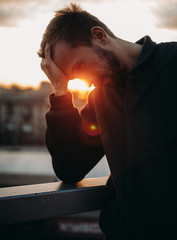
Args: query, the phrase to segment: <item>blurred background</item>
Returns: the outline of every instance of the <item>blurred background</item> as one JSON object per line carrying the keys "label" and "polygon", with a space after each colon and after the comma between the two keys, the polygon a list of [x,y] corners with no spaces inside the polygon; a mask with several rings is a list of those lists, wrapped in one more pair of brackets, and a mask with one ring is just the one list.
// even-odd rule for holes
{"label": "blurred background", "polygon": [[[79,3],[81,7],[96,16],[101,20],[120,38],[130,41],[135,42],[147,34],[156,42],[177,41],[177,0],[138,0],[79,0],[75,1],[59,0],[0,0],[0,187],[59,181],[54,174],[51,163],[51,159],[45,145],[45,133],[46,129],[45,114],[49,107],[48,96],[52,91],[52,87],[44,74],[40,68],[40,60],[37,54],[43,34],[47,25],[57,10],[72,2]],[[73,93],[75,105],[80,109],[86,102],[88,94],[94,87],[89,88],[85,83],[77,79],[69,83],[69,88]],[[109,175],[109,169],[105,156],[98,164],[86,177],[100,177]]]}

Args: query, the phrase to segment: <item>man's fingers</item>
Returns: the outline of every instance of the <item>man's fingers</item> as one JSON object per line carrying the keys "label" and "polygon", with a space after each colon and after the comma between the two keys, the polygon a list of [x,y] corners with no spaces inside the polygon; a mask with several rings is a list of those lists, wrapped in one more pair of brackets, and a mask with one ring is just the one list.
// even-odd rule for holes
{"label": "man's fingers", "polygon": [[60,83],[60,84],[68,86],[67,85],[67,81],[65,76],[62,71],[58,67],[52,59],[51,57],[50,48],[51,50],[50,44],[46,43],[45,50],[44,48],[45,54],[45,58],[42,58],[41,63],[41,68],[53,85],[55,86]]}
{"label": "man's fingers", "polygon": [[40,65],[42,70],[46,69],[45,68],[45,59],[42,59]]}
{"label": "man's fingers", "polygon": [[42,58],[41,63],[41,68],[45,73],[46,71],[46,70],[50,68],[51,63],[50,50],[50,44],[46,43],[45,50],[44,48],[45,54],[45,58]]}
{"label": "man's fingers", "polygon": [[48,43],[46,43],[45,50],[45,57],[46,59],[50,59],[51,55],[50,54],[50,44]]}

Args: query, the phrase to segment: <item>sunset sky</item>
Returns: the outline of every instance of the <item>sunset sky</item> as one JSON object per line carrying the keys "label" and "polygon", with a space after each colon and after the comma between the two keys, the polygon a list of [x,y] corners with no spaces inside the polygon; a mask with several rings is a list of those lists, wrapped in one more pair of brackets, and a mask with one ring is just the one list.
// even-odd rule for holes
{"label": "sunset sky", "polygon": [[145,35],[150,35],[153,40],[157,42],[172,41],[177,41],[177,0],[79,0],[75,1],[59,0],[0,0],[0,84],[10,84],[15,83],[20,84],[23,86],[38,86],[41,80],[48,80],[40,68],[40,60],[37,55],[37,54],[44,31],[49,21],[54,15],[54,11],[64,7],[67,4],[71,2],[79,3],[84,9],[95,15],[107,25],[117,36],[126,40],[134,42],[136,41]]}

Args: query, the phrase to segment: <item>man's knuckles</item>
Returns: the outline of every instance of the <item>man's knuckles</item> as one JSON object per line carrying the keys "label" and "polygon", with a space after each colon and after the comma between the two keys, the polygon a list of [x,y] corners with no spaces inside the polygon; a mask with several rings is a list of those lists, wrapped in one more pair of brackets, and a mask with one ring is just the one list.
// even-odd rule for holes
{"label": "man's knuckles", "polygon": [[50,61],[46,61],[44,58],[41,62],[41,66],[42,70],[45,69],[50,69],[51,66]]}

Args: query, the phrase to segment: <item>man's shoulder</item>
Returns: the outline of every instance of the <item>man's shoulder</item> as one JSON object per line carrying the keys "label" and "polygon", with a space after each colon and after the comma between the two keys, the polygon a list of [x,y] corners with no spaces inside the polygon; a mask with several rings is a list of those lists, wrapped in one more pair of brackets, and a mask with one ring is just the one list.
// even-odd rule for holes
{"label": "man's shoulder", "polygon": [[164,42],[157,44],[157,49],[162,53],[166,54],[166,56],[176,56],[177,58],[177,42],[173,41],[171,42]]}
{"label": "man's shoulder", "polygon": [[174,69],[174,66],[176,66],[177,58],[177,42],[162,42],[157,44],[153,55],[152,55],[154,59],[155,65],[157,65],[165,70],[165,69],[169,68],[170,69]]}

